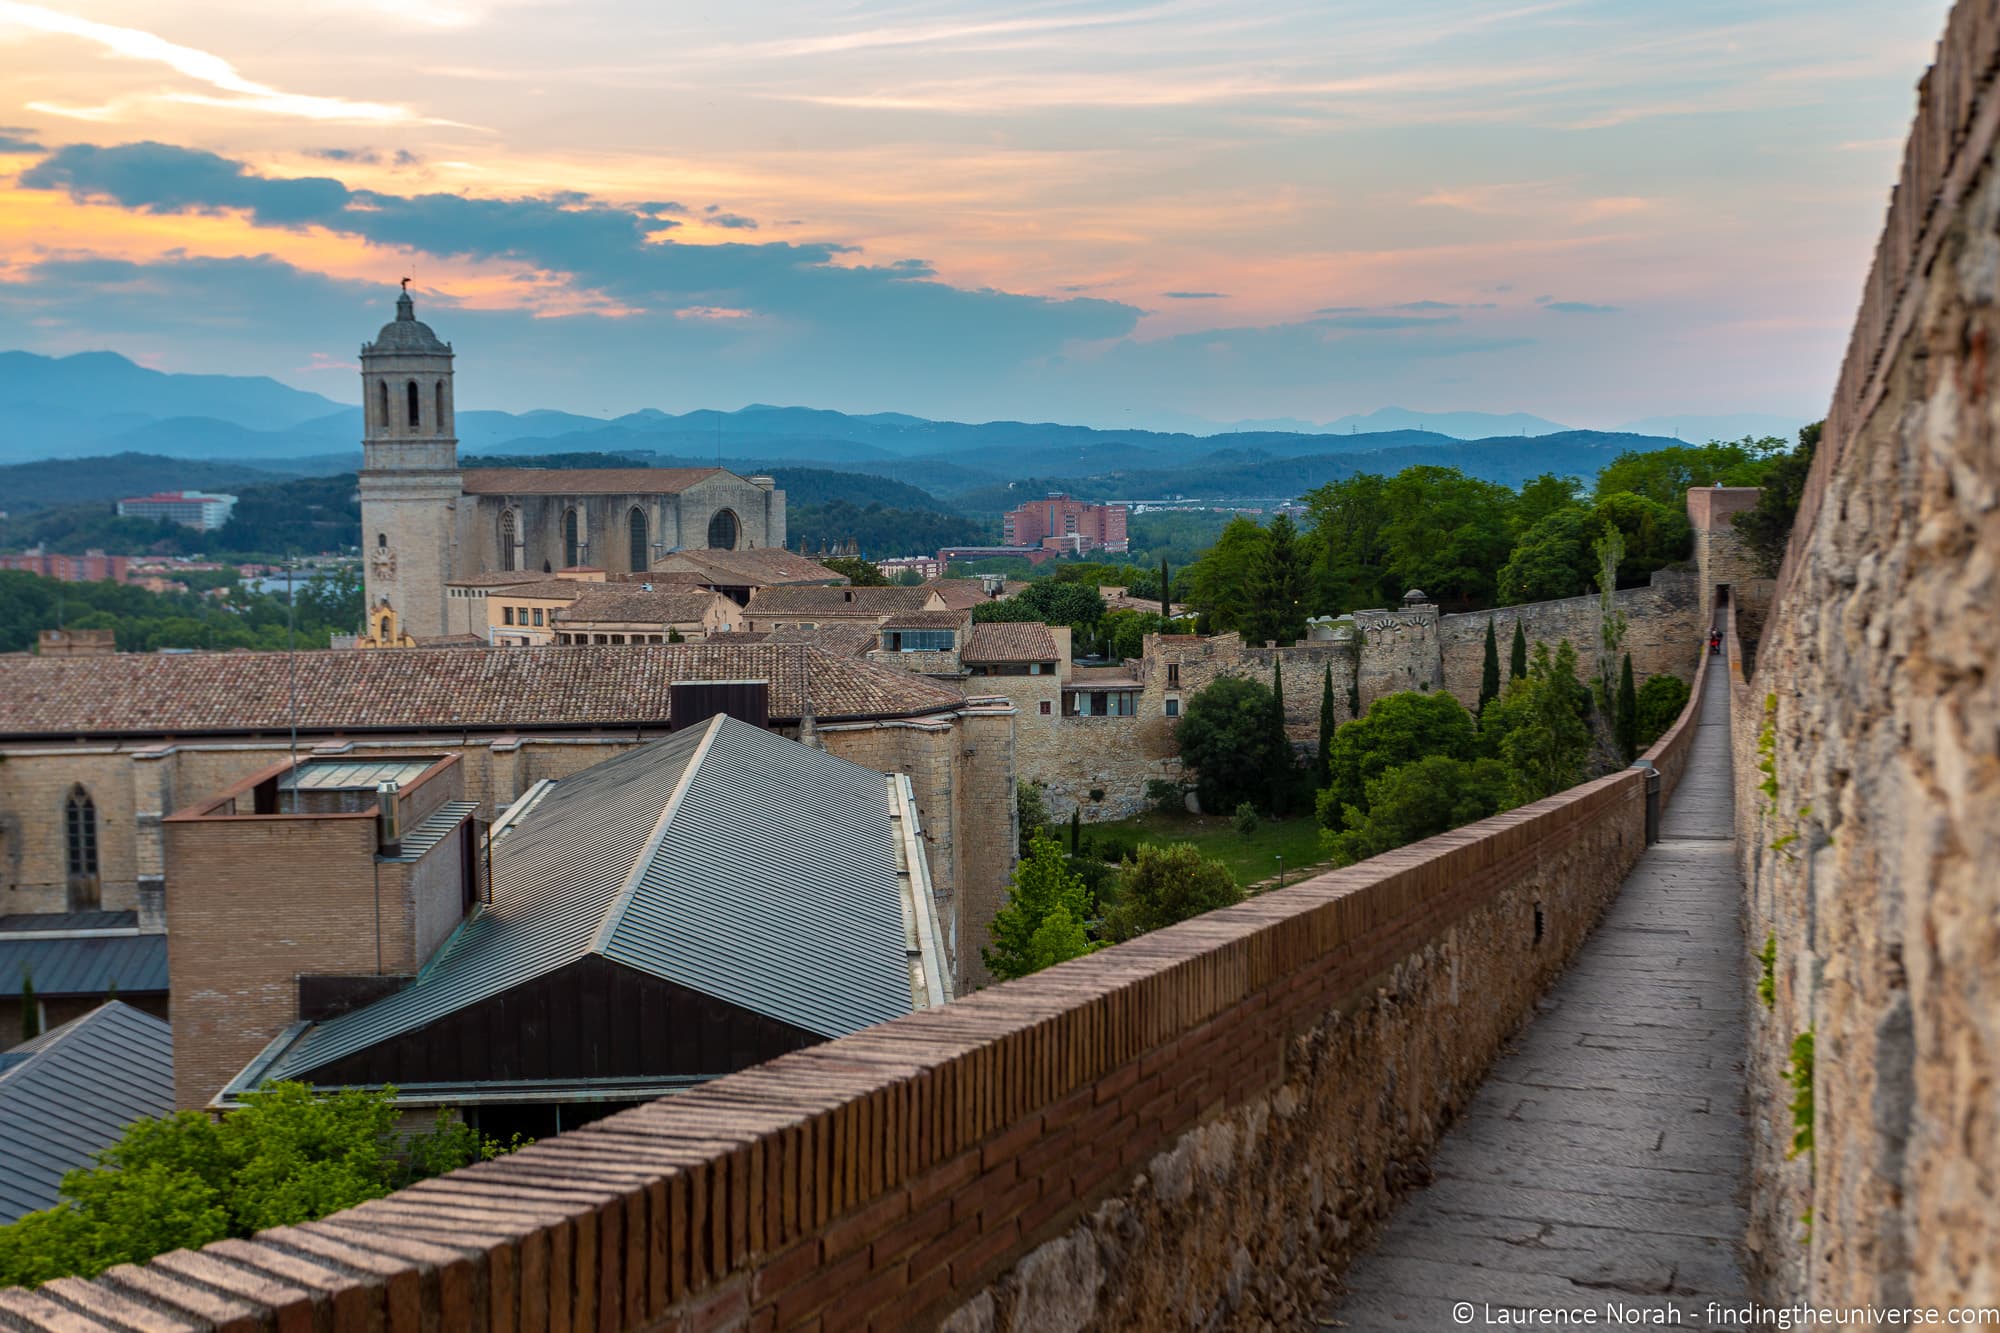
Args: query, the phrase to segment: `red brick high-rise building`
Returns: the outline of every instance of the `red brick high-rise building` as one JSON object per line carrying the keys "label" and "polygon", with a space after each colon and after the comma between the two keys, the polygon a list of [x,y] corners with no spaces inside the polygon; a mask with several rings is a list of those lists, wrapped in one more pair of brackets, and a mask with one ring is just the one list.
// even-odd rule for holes
{"label": "red brick high-rise building", "polygon": [[1025,504],[1003,515],[1003,545],[1021,547],[1041,547],[1078,552],[1102,550],[1117,553],[1128,551],[1127,510],[1123,505],[1096,505],[1078,501],[1065,493],[1051,493],[1043,500]]}

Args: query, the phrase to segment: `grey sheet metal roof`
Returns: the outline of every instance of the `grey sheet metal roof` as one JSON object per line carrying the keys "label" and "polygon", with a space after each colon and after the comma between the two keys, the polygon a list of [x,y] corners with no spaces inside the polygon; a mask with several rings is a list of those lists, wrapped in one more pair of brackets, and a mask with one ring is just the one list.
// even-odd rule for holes
{"label": "grey sheet metal roof", "polygon": [[395,781],[402,785],[412,782],[436,760],[425,759],[308,760],[280,776],[280,789],[334,790],[375,789],[381,781]]}
{"label": "grey sheet metal roof", "polygon": [[265,1079],[290,1079],[505,992],[593,953],[824,1036],[840,1035],[911,1011],[906,940],[886,776],[720,714],[701,726],[628,752],[558,782],[493,845],[493,902],[469,919],[402,992],[304,1030],[262,1072]]}
{"label": "grey sheet metal roof", "polygon": [[0,934],[77,931],[86,930],[137,929],[137,912],[132,910],[114,911],[99,910],[53,913],[0,915]]}
{"label": "grey sheet metal roof", "polygon": [[25,972],[31,969],[36,994],[44,998],[66,995],[103,995],[114,986],[122,994],[164,993],[169,989],[167,943],[165,934],[137,934],[75,938],[10,938],[0,933],[0,993],[18,995]]}
{"label": "grey sheet metal roof", "polygon": [[8,1127],[0,1137],[0,1225],[58,1202],[57,1188],[64,1172],[91,1164],[95,1154],[115,1141],[133,1120],[171,1114],[173,1107],[172,1046],[168,1024],[115,1000],[5,1053],[8,1063],[0,1071],[0,1123]]}
{"label": "grey sheet metal roof", "polygon": [[455,832],[464,821],[478,809],[478,802],[457,801],[444,803],[413,828],[403,832],[399,854],[390,860],[415,861],[446,837]]}

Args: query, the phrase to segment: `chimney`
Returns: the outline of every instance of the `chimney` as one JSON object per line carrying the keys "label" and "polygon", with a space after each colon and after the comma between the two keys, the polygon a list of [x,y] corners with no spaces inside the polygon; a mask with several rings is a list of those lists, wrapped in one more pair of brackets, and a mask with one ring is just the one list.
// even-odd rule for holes
{"label": "chimney", "polygon": [[377,785],[378,801],[378,851],[380,855],[392,857],[400,854],[400,817],[399,784],[392,780],[384,780]]}

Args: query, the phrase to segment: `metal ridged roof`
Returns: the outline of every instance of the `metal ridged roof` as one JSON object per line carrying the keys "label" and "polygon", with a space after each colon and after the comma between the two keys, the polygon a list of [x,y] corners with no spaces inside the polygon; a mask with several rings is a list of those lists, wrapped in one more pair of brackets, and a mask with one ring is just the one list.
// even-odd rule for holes
{"label": "metal ridged roof", "polygon": [[124,994],[165,993],[168,989],[167,937],[163,934],[141,934],[76,938],[10,939],[0,933],[0,993],[19,995],[24,973],[30,970],[37,995],[44,998],[66,995],[103,995],[114,987]]}
{"label": "metal ridged roof", "polygon": [[0,1225],[59,1202],[58,1185],[64,1172],[91,1165],[94,1155],[118,1139],[127,1125],[139,1119],[173,1113],[172,1043],[167,1023],[115,1000],[6,1053],[14,1059],[0,1073],[0,1122],[9,1128],[0,1138]]}
{"label": "metal ridged roof", "polygon": [[0,915],[0,935],[11,933],[123,929],[137,929],[137,912],[132,910],[96,910],[72,912]]}
{"label": "metal ridged roof", "polygon": [[407,988],[377,1003],[305,1030],[263,1073],[272,1080],[300,1075],[505,992],[592,953],[829,1037],[909,1012],[912,1004],[886,776],[720,714],[702,726],[628,752],[554,784],[493,846],[493,902],[463,925]]}
{"label": "metal ridged roof", "polygon": [[401,837],[399,854],[392,859],[400,861],[413,861],[418,859],[444,838],[455,832],[463,822],[479,808],[477,802],[446,802],[413,828],[405,831]]}
{"label": "metal ridged roof", "polygon": [[381,781],[394,781],[403,784],[414,781],[436,760],[370,759],[366,760],[308,760],[282,775],[279,780],[280,789],[335,790],[365,789],[373,791]]}

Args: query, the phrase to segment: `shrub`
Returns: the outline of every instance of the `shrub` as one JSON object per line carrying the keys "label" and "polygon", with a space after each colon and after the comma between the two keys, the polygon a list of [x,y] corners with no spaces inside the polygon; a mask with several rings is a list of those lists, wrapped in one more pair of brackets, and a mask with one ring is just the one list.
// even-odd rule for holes
{"label": "shrub", "polygon": [[1232,820],[1233,826],[1238,834],[1245,837],[1253,835],[1260,826],[1260,817],[1254,805],[1246,801],[1238,804]]}
{"label": "shrub", "polygon": [[1202,855],[1192,844],[1180,843],[1167,846],[1142,845],[1121,872],[1119,898],[1107,921],[1107,934],[1121,941],[1241,901],[1244,895],[1227,866]]}
{"label": "shrub", "polygon": [[1691,691],[1687,682],[1672,674],[1660,674],[1649,677],[1638,689],[1636,696],[1637,724],[1637,744],[1640,750],[1648,749],[1674,724],[1686,707]]}

